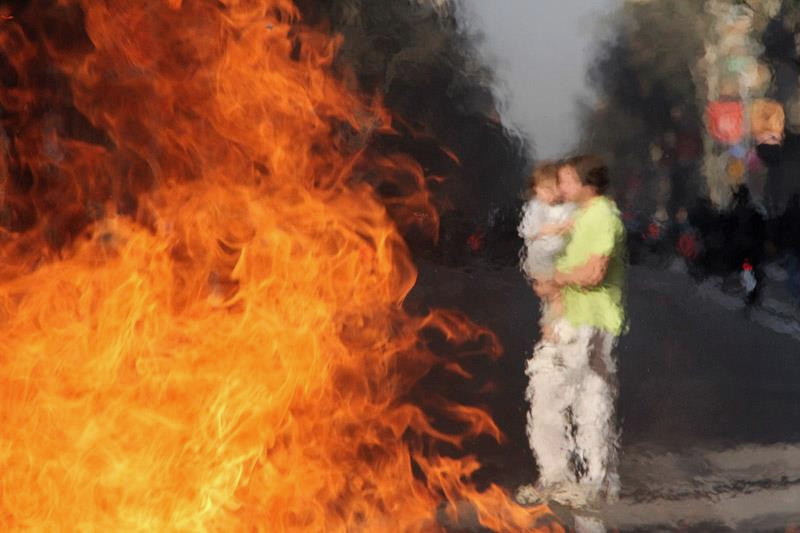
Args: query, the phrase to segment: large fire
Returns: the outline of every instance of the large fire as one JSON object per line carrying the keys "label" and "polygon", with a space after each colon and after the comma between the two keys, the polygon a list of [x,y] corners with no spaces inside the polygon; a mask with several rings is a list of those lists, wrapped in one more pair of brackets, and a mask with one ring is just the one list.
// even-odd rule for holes
{"label": "large fire", "polygon": [[[389,113],[330,73],[337,42],[324,32],[301,25],[296,7],[289,0],[64,0],[40,1],[19,12],[0,11],[0,51],[6,59],[0,102],[5,133],[0,140],[0,529],[111,531],[427,531],[443,529],[442,512],[454,523],[468,501],[485,527],[500,531],[530,530],[544,510],[517,508],[497,485],[479,493],[469,482],[478,460],[437,455],[436,442],[458,444],[472,435],[501,433],[484,411],[454,404],[441,407],[468,428],[456,436],[434,429],[425,413],[406,399],[411,388],[438,360],[424,341],[423,331],[440,331],[452,344],[483,342],[488,351],[498,353],[493,336],[452,311],[412,317],[401,306],[417,275],[394,219],[436,230],[436,215],[426,195],[422,170],[408,158],[372,159],[361,152],[370,133],[391,129]],[[365,177],[367,171],[398,183],[392,219]]]}

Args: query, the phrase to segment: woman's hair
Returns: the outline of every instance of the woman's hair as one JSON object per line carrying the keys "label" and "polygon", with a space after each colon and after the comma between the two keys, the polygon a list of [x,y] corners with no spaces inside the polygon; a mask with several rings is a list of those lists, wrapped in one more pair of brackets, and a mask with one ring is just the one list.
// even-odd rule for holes
{"label": "woman's hair", "polygon": [[578,155],[562,161],[558,166],[559,169],[568,166],[573,168],[576,172],[582,184],[594,187],[597,193],[602,195],[607,192],[609,185],[609,170],[603,159],[598,156],[592,155]]}

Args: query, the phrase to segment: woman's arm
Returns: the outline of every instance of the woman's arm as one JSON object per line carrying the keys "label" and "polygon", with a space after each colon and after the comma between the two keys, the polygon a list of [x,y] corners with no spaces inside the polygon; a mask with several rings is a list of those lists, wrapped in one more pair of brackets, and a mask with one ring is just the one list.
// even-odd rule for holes
{"label": "woman's arm", "polygon": [[602,282],[606,275],[609,263],[609,256],[592,255],[585,264],[575,268],[568,272],[556,272],[553,279],[554,284],[560,287],[568,285],[573,285],[586,288],[596,286]]}
{"label": "woman's arm", "polygon": [[573,226],[573,221],[570,220],[562,223],[558,223],[546,224],[541,228],[537,237],[552,236],[558,236],[563,235],[570,232]]}

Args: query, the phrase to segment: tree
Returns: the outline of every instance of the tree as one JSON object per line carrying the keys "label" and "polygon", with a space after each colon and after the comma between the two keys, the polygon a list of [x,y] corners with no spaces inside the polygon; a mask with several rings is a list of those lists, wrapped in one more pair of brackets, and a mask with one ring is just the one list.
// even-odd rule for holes
{"label": "tree", "polygon": [[[431,183],[443,212],[441,232],[444,247],[449,240],[454,248],[464,250],[468,234],[487,229],[499,212],[506,221],[506,230],[515,228],[517,206],[529,163],[525,141],[505,130],[500,120],[496,101],[491,88],[495,80],[492,70],[480,59],[475,45],[480,37],[469,33],[461,23],[459,5],[449,0],[341,0],[329,3],[310,0],[297,2],[310,19],[306,22],[329,21],[333,31],[345,37],[337,59],[343,70],[354,69],[360,91],[381,95],[385,104],[399,121],[403,136],[377,138],[372,146],[383,151],[397,149],[411,153],[429,172],[446,177],[441,183]],[[455,155],[459,163],[455,164],[439,147]]]}
{"label": "tree", "polygon": [[[598,94],[598,105],[582,104],[583,149],[600,153],[609,159],[613,171],[615,195],[624,203],[636,203],[637,207],[649,210],[666,203],[669,189],[676,184],[685,189],[696,189],[700,181],[697,171],[685,160],[697,152],[703,117],[697,103],[697,75],[695,67],[703,52],[703,34],[707,18],[701,3],[694,0],[678,0],[671,2],[626,2],[612,20],[611,37],[601,44],[589,73],[589,81]],[[636,198],[625,198],[622,192],[637,188],[636,181],[641,182],[641,191]],[[688,196],[688,191],[676,191],[675,196]]]}

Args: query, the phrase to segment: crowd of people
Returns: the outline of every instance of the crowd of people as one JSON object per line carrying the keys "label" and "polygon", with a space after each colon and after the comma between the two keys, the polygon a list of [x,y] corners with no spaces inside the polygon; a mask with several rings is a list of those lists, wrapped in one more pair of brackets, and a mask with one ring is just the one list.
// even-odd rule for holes
{"label": "crowd of people", "polygon": [[747,186],[742,184],[735,191],[731,205],[727,209],[717,210],[707,197],[699,197],[687,208],[682,206],[670,217],[663,209],[651,215],[627,211],[623,215],[627,232],[631,263],[664,263],[678,257],[682,258],[690,274],[697,280],[712,275],[740,279],[742,272],[752,272],[755,283],[753,290],[743,290],[748,304],[758,303],[765,277],[764,266],[771,262],[786,272],[785,284],[795,303],[800,305],[800,195],[796,194],[790,198],[781,214],[771,217],[753,200]]}

